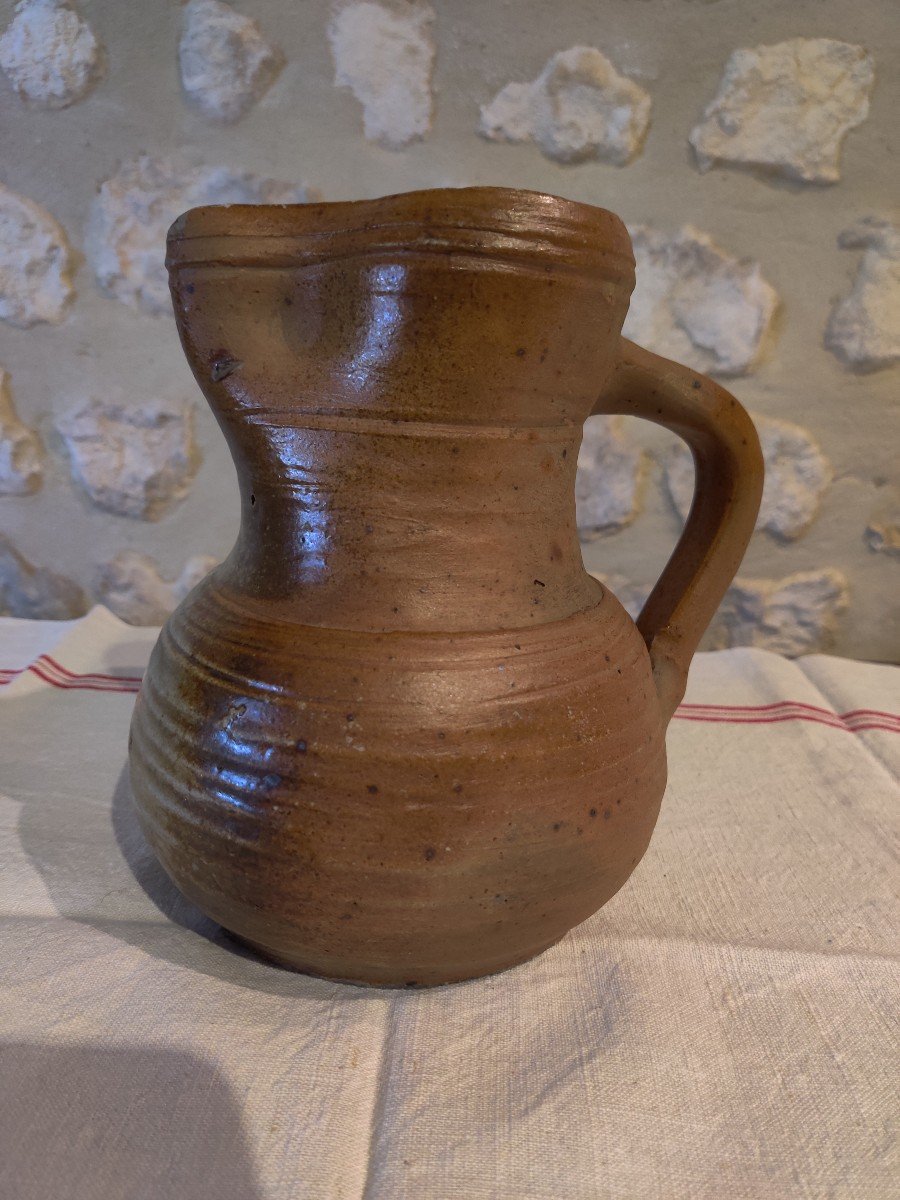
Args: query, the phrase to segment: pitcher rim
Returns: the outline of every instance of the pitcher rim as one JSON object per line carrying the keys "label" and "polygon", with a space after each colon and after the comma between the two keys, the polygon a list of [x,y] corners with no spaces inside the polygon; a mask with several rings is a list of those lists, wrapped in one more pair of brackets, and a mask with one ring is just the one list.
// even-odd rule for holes
{"label": "pitcher rim", "polygon": [[248,263],[265,258],[289,264],[293,261],[320,257],[325,246],[343,242],[355,253],[384,249],[540,257],[548,263],[588,269],[604,259],[607,273],[626,277],[633,273],[634,261],[630,239],[622,219],[608,209],[544,192],[502,186],[424,189],[359,200],[280,204],[205,205],[188,210],[174,221],[167,235],[168,267]]}

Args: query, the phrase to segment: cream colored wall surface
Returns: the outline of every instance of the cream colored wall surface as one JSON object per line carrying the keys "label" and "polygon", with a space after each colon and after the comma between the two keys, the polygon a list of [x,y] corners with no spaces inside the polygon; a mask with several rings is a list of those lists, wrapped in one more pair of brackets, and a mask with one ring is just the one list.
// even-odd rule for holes
{"label": "cream colored wall surface", "polygon": [[[897,206],[900,21],[894,0],[558,0],[443,0],[427,11],[399,3],[340,12],[320,0],[237,0],[231,7],[195,0],[189,9],[165,0],[30,0],[19,10],[2,0],[0,60],[0,283],[0,365],[7,374],[0,430],[0,611],[37,616],[70,616],[99,599],[131,621],[154,623],[231,544],[239,521],[237,487],[225,444],[186,367],[161,285],[159,230],[184,207],[211,200],[350,199],[424,187],[493,184],[542,190],[611,208],[626,220],[635,240],[640,278],[628,329],[647,344],[720,376],[758,420],[771,469],[762,522],[706,644],[753,644],[791,653],[819,650],[884,661],[900,659],[897,463],[900,440],[900,211]],[[668,435],[636,423],[595,422],[580,458],[579,509],[586,561],[634,609],[660,570],[678,534],[691,470]],[[795,40],[793,46],[731,60],[731,93],[704,120],[732,53]],[[183,84],[177,57],[186,22]],[[25,16],[44,41],[28,41]],[[601,52],[554,56],[578,46]],[[711,162],[723,153],[751,163]]]}

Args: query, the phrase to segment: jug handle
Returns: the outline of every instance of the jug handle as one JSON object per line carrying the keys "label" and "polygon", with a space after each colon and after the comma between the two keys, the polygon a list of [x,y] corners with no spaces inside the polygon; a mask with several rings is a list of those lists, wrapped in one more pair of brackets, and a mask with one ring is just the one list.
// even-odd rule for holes
{"label": "jug handle", "polygon": [[674,432],[690,446],[695,464],[695,488],[692,506],[682,533],[667,564],[640,613],[636,624],[647,645],[664,720],[667,724],[684,695],[690,661],[737,570],[754,529],[762,493],[764,466],[756,431],[746,411],[729,392],[710,379],[676,363],[655,355],[622,337],[618,358],[592,414],[625,414],[647,419]]}

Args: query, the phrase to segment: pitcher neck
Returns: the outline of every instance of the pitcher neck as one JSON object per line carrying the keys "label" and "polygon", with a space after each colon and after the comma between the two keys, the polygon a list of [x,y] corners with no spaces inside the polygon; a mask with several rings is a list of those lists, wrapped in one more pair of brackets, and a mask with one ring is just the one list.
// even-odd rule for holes
{"label": "pitcher neck", "polygon": [[244,427],[232,442],[242,490],[242,521],[239,539],[224,571],[231,586],[263,603],[270,600],[299,623],[374,630],[465,631],[513,629],[564,618],[596,601],[596,586],[583,569],[575,519],[574,483],[581,426],[548,427],[428,426],[416,423],[392,427],[381,422],[337,421],[329,428],[309,426],[251,431]]}

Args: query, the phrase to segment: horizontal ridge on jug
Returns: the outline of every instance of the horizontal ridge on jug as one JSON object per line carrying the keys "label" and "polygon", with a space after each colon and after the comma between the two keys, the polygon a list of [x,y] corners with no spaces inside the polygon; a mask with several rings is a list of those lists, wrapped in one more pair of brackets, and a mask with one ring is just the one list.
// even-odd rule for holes
{"label": "horizontal ridge on jug", "polygon": [[[626,881],[648,845],[665,786],[665,727],[683,691],[689,659],[743,556],[759,504],[763,472],[756,434],[744,411],[722,387],[620,338],[635,273],[628,234],[613,213],[538,193],[474,188],[433,190],[352,203],[204,208],[180,216],[169,233],[168,265],[175,313],[186,356],[232,450],[242,497],[241,529],[231,555],[185,599],[164,628],[148,668],[132,727],[131,778],[143,831],[182,892],[238,937],[284,965],[358,983],[430,985],[494,972],[537,954],[599,908]],[[574,481],[583,423],[592,412],[629,413],[666,425],[691,444],[697,463],[697,497],[684,534],[637,624],[583,567],[575,520]]]}

